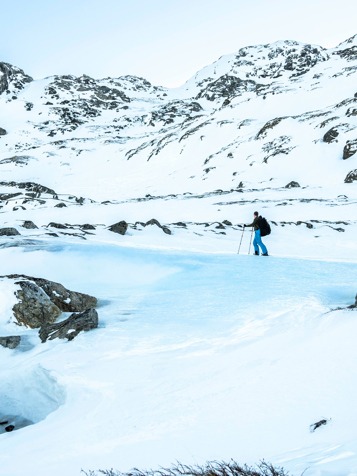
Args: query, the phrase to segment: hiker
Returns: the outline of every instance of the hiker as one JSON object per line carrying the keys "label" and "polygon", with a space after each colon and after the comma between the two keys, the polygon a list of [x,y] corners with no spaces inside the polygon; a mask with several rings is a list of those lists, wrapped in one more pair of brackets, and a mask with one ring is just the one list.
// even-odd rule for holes
{"label": "hiker", "polygon": [[262,256],[268,256],[268,252],[266,247],[263,243],[261,239],[261,234],[259,220],[259,215],[257,211],[255,211],[254,214],[254,219],[252,223],[248,225],[242,225],[245,227],[254,227],[255,232],[255,236],[253,241],[253,245],[255,250],[255,255],[259,255],[259,248],[260,246],[262,252]]}

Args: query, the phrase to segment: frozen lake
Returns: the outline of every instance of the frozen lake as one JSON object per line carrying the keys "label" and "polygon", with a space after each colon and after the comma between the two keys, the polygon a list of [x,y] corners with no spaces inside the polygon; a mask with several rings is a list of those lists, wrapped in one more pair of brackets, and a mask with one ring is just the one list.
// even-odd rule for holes
{"label": "frozen lake", "polygon": [[[331,468],[331,459],[346,468],[357,461],[354,451],[342,449],[350,445],[355,421],[354,402],[356,370],[345,366],[357,358],[353,338],[356,328],[355,311],[328,312],[353,303],[357,288],[357,265],[352,263],[238,255],[177,252],[94,244],[57,245],[52,247],[10,248],[0,251],[2,274],[21,273],[60,282],[70,289],[94,295],[99,299],[99,329],[81,334],[72,342],[56,340],[41,345],[36,330],[21,330],[33,347],[22,350],[0,349],[2,378],[8,389],[15,385],[18,401],[27,400],[20,411],[25,419],[31,411],[39,423],[0,437],[4,455],[2,463],[10,475],[23,475],[25,461],[39,445],[42,449],[35,475],[56,474],[78,475],[81,469],[115,468],[125,470],[169,465],[177,460],[190,464],[215,459],[234,459],[242,463],[254,463],[264,458],[301,472],[309,465],[306,475],[324,474],[316,471]],[[38,385],[39,378],[47,390],[42,404],[52,408],[46,419],[36,415],[37,396],[29,401],[26,388]],[[332,419],[330,424],[312,435],[308,426],[323,417]],[[1,328],[2,335],[10,333],[9,323]],[[0,395],[0,402],[4,406],[9,395]],[[19,384],[14,384],[16,372],[20,372]],[[53,394],[57,395],[56,404],[49,404]],[[20,462],[16,457],[19,450],[24,457]],[[12,333],[19,331],[13,324]]]}

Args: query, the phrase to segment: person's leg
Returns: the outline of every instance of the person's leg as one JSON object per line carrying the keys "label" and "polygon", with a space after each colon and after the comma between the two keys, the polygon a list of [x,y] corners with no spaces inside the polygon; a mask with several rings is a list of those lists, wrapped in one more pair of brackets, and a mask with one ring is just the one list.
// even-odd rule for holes
{"label": "person's leg", "polygon": [[259,250],[257,238],[257,231],[255,231],[255,235],[254,237],[253,244],[256,256],[257,255],[259,255]]}
{"label": "person's leg", "polygon": [[259,245],[263,254],[267,254],[267,249],[265,245],[263,243],[261,239],[260,230],[257,230],[255,233],[255,239],[257,248]]}

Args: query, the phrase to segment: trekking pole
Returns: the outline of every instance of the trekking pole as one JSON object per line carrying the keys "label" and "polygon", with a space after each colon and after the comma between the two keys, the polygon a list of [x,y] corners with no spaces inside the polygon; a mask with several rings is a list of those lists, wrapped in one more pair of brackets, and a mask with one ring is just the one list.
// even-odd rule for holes
{"label": "trekking pole", "polygon": [[239,254],[241,246],[243,236],[245,227],[243,227],[241,238],[238,250],[238,254]]}
{"label": "trekking pole", "polygon": [[250,254],[251,245],[252,241],[253,231],[253,226],[252,228],[251,235],[249,247],[249,251],[248,254]]}

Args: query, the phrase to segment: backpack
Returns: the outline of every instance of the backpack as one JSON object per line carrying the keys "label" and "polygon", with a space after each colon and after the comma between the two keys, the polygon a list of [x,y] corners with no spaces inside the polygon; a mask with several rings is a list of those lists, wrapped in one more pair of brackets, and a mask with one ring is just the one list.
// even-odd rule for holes
{"label": "backpack", "polygon": [[259,224],[261,237],[263,237],[269,235],[271,232],[271,228],[269,224],[265,218],[261,216],[259,216],[259,220],[258,222]]}

